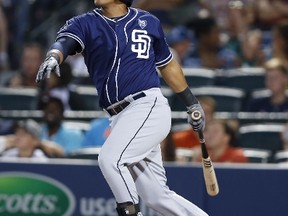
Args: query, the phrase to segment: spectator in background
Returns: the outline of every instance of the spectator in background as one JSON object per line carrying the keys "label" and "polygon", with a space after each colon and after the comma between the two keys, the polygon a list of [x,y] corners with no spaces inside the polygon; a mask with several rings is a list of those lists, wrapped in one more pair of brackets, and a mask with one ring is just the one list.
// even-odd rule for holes
{"label": "spectator in background", "polygon": [[[241,148],[235,147],[236,143],[236,133],[234,129],[225,121],[213,119],[206,126],[204,132],[204,136],[206,143],[207,149],[211,159],[215,162],[226,162],[241,163],[245,163],[249,161]],[[201,162],[201,147],[199,146],[193,149],[193,155],[192,157],[193,161]]]}
{"label": "spectator in background", "polygon": [[40,126],[37,122],[31,119],[20,121],[16,124],[15,135],[12,135],[5,137],[5,143],[2,142],[0,149],[2,159],[3,158],[13,158],[17,157],[22,158],[31,158],[39,160],[57,156],[64,154],[62,150],[59,146],[48,144],[50,145],[43,144],[39,138]]}
{"label": "spectator in background", "polygon": [[205,0],[200,0],[204,6],[208,9],[213,17],[215,17],[217,24],[221,30],[221,32],[224,32],[231,31],[231,22],[233,22],[233,24],[238,35],[247,30],[245,22],[247,22],[247,16],[249,13],[249,20],[252,18],[251,22],[252,20],[253,22],[253,17],[250,17],[251,14],[253,9],[253,0],[219,0],[215,1]]}
{"label": "spectator in background", "polygon": [[[200,142],[198,137],[198,133],[194,132],[191,127],[191,126],[187,124],[186,126],[186,124],[179,130],[172,130],[168,135],[163,141],[161,144],[163,160],[166,161],[173,161],[177,159],[178,160],[176,153],[176,149],[179,148],[190,149],[199,146]],[[216,108],[216,102],[212,97],[208,96],[200,96],[202,97],[198,97],[198,101],[199,101],[204,111],[205,115],[205,120],[206,124],[215,118],[214,117],[214,116]]]}
{"label": "spectator in background", "polygon": [[64,63],[60,65],[61,75],[61,77],[58,77],[55,73],[51,73],[51,75],[50,79],[46,79],[42,84],[39,92],[38,101],[38,109],[42,110],[43,109],[43,105],[49,97],[56,97],[60,99],[64,105],[64,107],[65,111],[70,110],[85,110],[86,106],[85,107],[85,103],[82,98],[73,91],[73,85],[71,84],[74,77],[73,78],[71,67],[69,63],[65,62]]}
{"label": "spectator in background", "polygon": [[255,25],[262,30],[266,31],[270,31],[273,27],[274,26],[287,19],[288,17],[288,4],[287,0],[260,0],[262,1],[257,0],[259,1],[254,1]]}
{"label": "spectator in background", "polygon": [[171,12],[172,11],[179,5],[185,1],[186,0],[156,0],[158,1],[152,0],[138,0],[134,5],[136,6],[134,7],[140,8],[142,9],[150,12],[158,18],[163,26],[164,29],[169,29],[172,25],[171,17],[169,16]]}
{"label": "spectator in background", "polygon": [[214,117],[216,109],[216,104],[217,106],[216,100],[209,96],[199,96],[198,99],[204,111],[205,115],[205,122],[207,123],[214,119]]}
{"label": "spectator in background", "polygon": [[[51,35],[46,31],[40,30],[41,29],[41,25],[50,18],[50,21],[53,22],[55,27],[58,28],[58,21],[59,20],[63,20],[61,19],[62,14],[59,13],[57,16],[57,20],[52,19],[53,15],[55,17],[57,13],[57,11],[62,11],[63,15],[64,15],[62,8],[66,3],[66,7],[68,3],[68,1],[67,0],[63,0],[59,1],[55,0],[39,0],[35,1],[30,1],[29,8],[30,12],[28,17],[29,19],[29,30],[34,32],[33,36],[30,35],[31,39],[35,41],[37,41],[42,44],[46,47],[50,44],[50,39]],[[52,28],[49,28],[49,32],[50,31],[55,33],[56,30]],[[67,17],[63,18],[66,19]]]}
{"label": "spectator in background", "polygon": [[47,140],[52,141],[60,145],[64,150],[65,154],[70,153],[82,147],[81,144],[83,140],[84,136],[82,130],[72,129],[67,127],[63,124],[64,114],[64,105],[60,99],[54,97],[50,97],[46,102],[43,107],[44,114],[43,125],[41,129],[40,136],[42,140]]}
{"label": "spectator in background", "polygon": [[29,2],[33,2],[28,0],[0,0],[0,8],[1,6],[6,17],[7,25],[7,30],[8,34],[7,43],[8,53],[10,64],[10,70],[16,70],[20,67],[21,49],[23,47],[25,38],[27,39],[27,35],[29,24],[29,18],[28,20],[29,12]]}
{"label": "spectator in background", "polygon": [[35,78],[37,74],[39,68],[44,58],[44,52],[43,48],[40,44],[36,43],[29,43],[24,46],[21,61],[21,67],[18,72],[7,81],[6,85],[9,87],[28,87],[35,88],[37,87],[37,83],[35,82]]}
{"label": "spectator in background", "polygon": [[262,33],[260,30],[250,30],[243,36],[243,40],[241,46],[241,54],[242,66],[245,67],[263,67],[265,63],[266,59],[265,53],[264,52],[262,48],[262,42],[263,38]]}
{"label": "spectator in background", "polygon": [[281,138],[283,143],[283,149],[284,151],[288,151],[288,124],[286,124],[281,134]]}
{"label": "spectator in background", "polygon": [[169,31],[166,38],[167,40],[167,42],[172,52],[174,57],[178,62],[182,66],[188,53],[191,49],[193,37],[193,33],[184,26],[176,26]]}
{"label": "spectator in background", "polygon": [[263,67],[266,59],[263,49],[263,41],[264,39],[261,31],[257,29],[252,29],[252,24],[254,17],[252,14],[251,4],[247,4],[247,2],[237,0],[229,1],[228,6],[226,6],[227,12],[227,20],[226,33],[228,33],[228,38],[227,47],[235,52],[240,59],[241,63],[243,67]]}
{"label": "spectator in background", "polygon": [[83,147],[100,147],[103,145],[110,133],[111,128],[110,127],[110,123],[109,118],[105,117],[101,118],[98,118],[94,120],[90,123],[91,126],[89,130],[87,131],[86,131],[84,139],[81,145]]}
{"label": "spectator in background", "polygon": [[240,59],[234,51],[225,47],[221,42],[220,37],[220,30],[215,21],[213,17],[206,17],[202,18],[200,17],[195,19],[188,23],[189,29],[193,30],[195,35],[196,41],[196,45],[192,51],[189,54],[187,58],[183,64],[183,66],[188,67],[202,67],[212,69],[228,69],[238,67],[241,65]]}
{"label": "spectator in background", "polygon": [[8,45],[8,38],[7,27],[6,18],[3,11],[1,7],[1,0],[0,2],[0,73],[3,71],[7,70],[9,67],[8,50],[7,43]]}
{"label": "spectator in background", "polygon": [[271,96],[253,99],[250,103],[248,111],[253,112],[284,112],[288,111],[288,99],[286,95],[286,91],[288,82],[288,69],[286,64],[282,60],[277,58],[273,58],[266,63],[265,67],[266,71],[265,82],[266,87],[270,92]]}
{"label": "spectator in background", "polygon": [[281,59],[286,64],[288,64],[288,18],[287,20],[277,25],[273,28],[273,40],[272,38],[273,49],[272,53],[273,57]]}
{"label": "spectator in background", "polygon": [[165,161],[176,161],[176,148],[174,140],[172,137],[172,133],[170,132],[165,139],[161,142],[161,146],[162,160]]}

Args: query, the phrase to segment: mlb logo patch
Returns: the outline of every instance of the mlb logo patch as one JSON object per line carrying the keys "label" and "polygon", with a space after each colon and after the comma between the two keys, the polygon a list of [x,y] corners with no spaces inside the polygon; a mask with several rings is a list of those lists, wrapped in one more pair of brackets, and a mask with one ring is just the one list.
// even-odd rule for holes
{"label": "mlb logo patch", "polygon": [[147,26],[147,21],[146,20],[142,20],[138,19],[138,23],[142,30],[143,29]]}

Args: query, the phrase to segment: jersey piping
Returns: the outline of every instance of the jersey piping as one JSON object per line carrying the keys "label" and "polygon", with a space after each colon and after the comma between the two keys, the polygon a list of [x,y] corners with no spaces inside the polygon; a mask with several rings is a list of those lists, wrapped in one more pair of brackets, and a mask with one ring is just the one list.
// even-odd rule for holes
{"label": "jersey piping", "polygon": [[80,44],[81,48],[82,49],[80,53],[83,52],[84,48],[85,50],[85,46],[83,42],[79,37],[74,34],[70,33],[62,33],[58,35],[56,39],[56,42],[59,38],[64,37],[69,37],[75,40]]}
{"label": "jersey piping", "polygon": [[105,16],[98,12],[97,11],[96,9],[94,10],[97,14],[106,19],[110,21],[115,23],[120,21],[124,19],[128,16],[129,16],[130,12],[130,8],[128,8],[127,14],[119,19],[115,20]]}
{"label": "jersey piping", "polygon": [[[128,24],[134,20],[138,15],[138,10],[135,10],[136,13],[134,17],[126,23],[124,29],[126,40],[126,45],[129,41],[129,40],[126,29],[127,29]],[[129,11],[130,11],[130,10],[128,7]]]}
{"label": "jersey piping", "polygon": [[118,63],[117,69],[115,77],[116,91],[116,100],[119,101],[118,95],[119,97],[119,93],[118,89],[119,91],[118,84],[118,75],[121,62],[121,58],[119,58]]}
{"label": "jersey piping", "polygon": [[[108,20],[115,23],[118,22],[119,22],[127,17],[130,13],[130,8],[128,8],[128,11],[126,15],[118,20],[117,21],[109,18],[101,14],[95,9],[94,12],[100,16],[105,22],[113,32],[115,36],[116,40],[116,47],[113,64],[108,75],[105,86],[106,96],[110,104],[112,104],[111,99],[109,95],[109,89],[108,87],[111,74],[115,66],[119,52],[119,40],[117,35],[115,31],[109,24],[107,21]],[[119,57],[118,62],[117,68],[115,76],[115,81],[116,89],[115,87],[116,93],[116,101],[119,101],[118,95],[119,96],[118,80],[119,70],[121,62],[121,57]],[[135,10],[135,15],[125,24],[124,31],[126,39],[126,44],[127,44],[129,40],[128,37],[127,31],[126,31],[128,24],[132,22],[137,16],[139,11]]]}
{"label": "jersey piping", "polygon": [[170,53],[170,55],[165,59],[161,61],[156,63],[156,66],[159,67],[165,66],[167,64],[172,61],[173,57],[172,53]]}
{"label": "jersey piping", "polygon": [[113,70],[113,69],[115,66],[117,59],[119,43],[117,35],[113,28],[110,26],[106,19],[110,20],[114,22],[115,22],[114,20],[107,18],[101,14],[99,13],[95,10],[93,11],[102,18],[111,30],[113,33],[115,37],[116,41],[115,51],[113,63],[108,75],[105,86],[106,96],[110,104],[112,103],[109,95],[108,83],[109,83],[111,73]]}

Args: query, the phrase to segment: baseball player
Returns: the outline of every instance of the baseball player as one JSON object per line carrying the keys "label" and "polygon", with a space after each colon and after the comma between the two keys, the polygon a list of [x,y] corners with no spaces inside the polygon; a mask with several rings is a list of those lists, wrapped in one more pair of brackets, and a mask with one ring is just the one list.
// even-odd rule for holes
{"label": "baseball player", "polygon": [[50,47],[45,60],[41,66],[36,78],[37,82],[50,77],[51,71],[55,71],[58,76],[60,76],[59,64],[63,62],[67,56],[77,53],[82,53],[90,75],[100,97],[100,105],[111,117],[111,132],[101,150],[99,157],[99,166],[116,199],[117,205],[117,211],[120,216],[141,216],[139,205],[139,196],[144,201],[146,205],[165,216],[207,216],[207,214],[198,207],[169,189],[166,184],[166,178],[161,156],[160,143],[167,135],[171,126],[171,111],[166,98],[162,94],[160,90],[160,83],[156,68],[158,68],[165,80],[186,105],[189,113],[198,109],[202,114],[202,119],[193,123],[190,113],[187,119],[195,131],[204,130],[204,111],[190,90],[187,84],[180,66],[174,59],[167,46],[159,20],[148,12],[130,7],[134,0],[94,0],[97,8],[92,11],[68,20],[58,33],[55,43]]}

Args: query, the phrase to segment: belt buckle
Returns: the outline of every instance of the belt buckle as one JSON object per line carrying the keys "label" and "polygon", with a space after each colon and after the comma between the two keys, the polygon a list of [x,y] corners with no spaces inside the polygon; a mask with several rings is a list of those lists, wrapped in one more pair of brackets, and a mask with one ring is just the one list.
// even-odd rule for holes
{"label": "belt buckle", "polygon": [[[110,106],[111,107],[106,108],[106,110],[111,116],[115,115],[119,113],[127,107],[130,103],[130,102],[124,99],[124,100],[119,102],[115,104]],[[133,96],[132,97],[133,100],[137,100],[138,99],[146,96],[147,95],[143,92],[140,93]],[[127,105],[123,106],[125,103],[129,103]]]}
{"label": "belt buckle", "polygon": [[113,106],[111,106],[105,110],[111,115],[111,116],[119,114],[125,107],[123,108],[122,104],[123,104],[128,101],[123,101]]}
{"label": "belt buckle", "polygon": [[[117,110],[116,112],[115,107],[111,107],[110,109],[107,109],[110,110],[111,114],[112,115],[110,116],[115,115],[117,114]],[[110,111],[108,111],[108,112],[109,112]]]}

